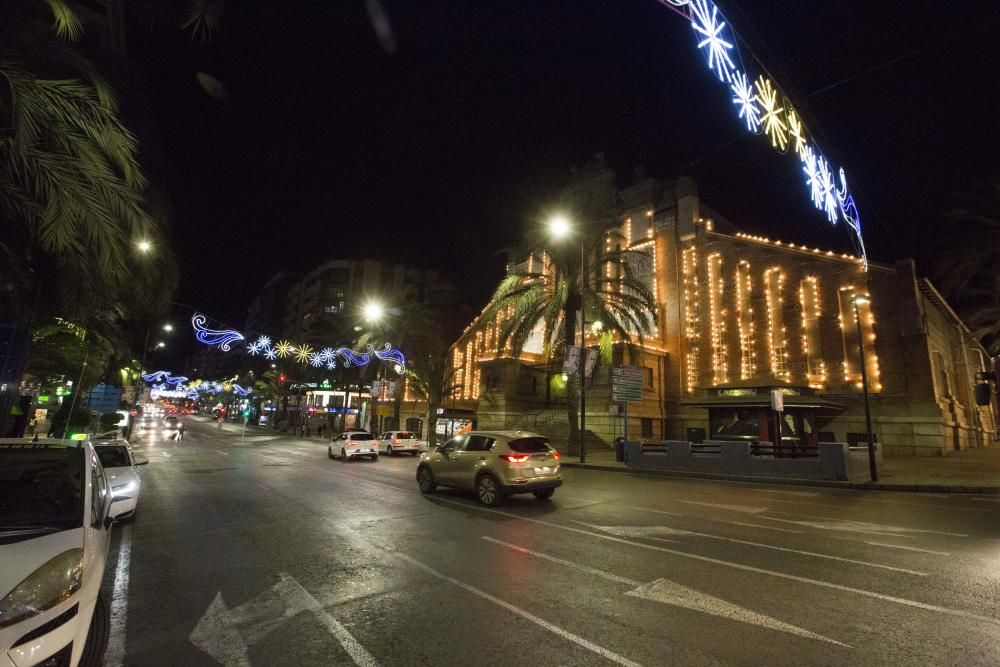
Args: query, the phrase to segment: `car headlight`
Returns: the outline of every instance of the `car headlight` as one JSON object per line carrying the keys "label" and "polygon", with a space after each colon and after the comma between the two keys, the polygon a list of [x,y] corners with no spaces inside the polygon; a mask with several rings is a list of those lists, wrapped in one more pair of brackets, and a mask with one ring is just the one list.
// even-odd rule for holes
{"label": "car headlight", "polygon": [[82,581],[83,565],[83,548],[74,548],[55,556],[18,584],[0,603],[0,628],[8,626],[28,618],[35,616],[67,599],[80,589]]}
{"label": "car headlight", "polygon": [[112,487],[112,492],[114,497],[124,496],[136,490],[137,485],[133,480],[126,483]]}

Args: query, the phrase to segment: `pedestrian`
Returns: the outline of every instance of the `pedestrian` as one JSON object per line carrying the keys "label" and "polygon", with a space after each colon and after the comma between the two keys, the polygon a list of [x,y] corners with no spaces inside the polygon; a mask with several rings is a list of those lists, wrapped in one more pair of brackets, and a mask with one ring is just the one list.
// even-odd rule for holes
{"label": "pedestrian", "polygon": [[182,440],[184,439],[185,431],[185,426],[182,422],[178,428],[178,440]]}
{"label": "pedestrian", "polygon": [[304,424],[300,424],[299,429],[299,433],[300,437],[304,437],[305,435],[305,426]]}

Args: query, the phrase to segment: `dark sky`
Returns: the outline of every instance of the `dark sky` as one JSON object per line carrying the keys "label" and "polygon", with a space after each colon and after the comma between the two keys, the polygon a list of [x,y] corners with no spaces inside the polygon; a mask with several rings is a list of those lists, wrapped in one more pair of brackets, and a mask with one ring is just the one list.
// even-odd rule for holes
{"label": "dark sky", "polygon": [[[362,0],[229,1],[221,32],[207,45],[193,44],[180,32],[150,37],[133,32],[130,46],[155,112],[167,165],[175,237],[183,275],[179,300],[238,326],[252,297],[276,270],[304,271],[332,257],[380,257],[438,269],[466,287],[473,301],[484,299],[503,269],[496,250],[515,240],[528,222],[554,200],[571,167],[602,151],[624,180],[638,164],[657,177],[695,176],[704,200],[743,229],[801,242],[849,250],[847,231],[831,227],[809,204],[796,159],[773,152],[759,136],[743,135],[726,88],[707,71],[689,24],[654,0],[380,0],[396,38],[395,54],[382,49]],[[925,273],[950,195],[997,171],[998,11],[992,2],[719,1],[720,7],[743,39],[743,60],[759,57],[791,97],[827,156],[844,167],[858,197],[871,257],[882,260],[916,255]],[[195,77],[200,70],[220,79],[229,90],[229,102],[209,97]],[[897,58],[893,63],[828,90],[823,88]]]}

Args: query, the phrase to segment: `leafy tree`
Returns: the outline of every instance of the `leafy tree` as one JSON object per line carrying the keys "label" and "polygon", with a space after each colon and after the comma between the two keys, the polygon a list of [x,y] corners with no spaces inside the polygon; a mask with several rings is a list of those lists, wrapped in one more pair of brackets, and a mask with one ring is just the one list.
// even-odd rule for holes
{"label": "leafy tree", "polygon": [[1000,256],[1000,178],[995,178],[980,185],[971,192],[956,195],[954,206],[945,215],[947,233],[935,266],[935,274],[944,292],[953,300],[966,322],[992,354],[1000,354]]}
{"label": "leafy tree", "polygon": [[[629,342],[634,338],[640,341],[651,330],[656,318],[656,305],[653,295],[636,276],[631,260],[638,254],[633,251],[618,249],[624,238],[613,229],[594,226],[580,229],[573,244],[541,239],[530,249],[534,256],[544,258],[540,271],[530,272],[525,268],[517,269],[502,280],[480,321],[481,328],[494,321],[500,325],[498,344],[501,349],[509,344],[514,354],[519,356],[533,331],[540,326],[543,344],[543,356],[549,358],[561,356],[563,347],[574,344],[578,338],[578,324],[581,310],[588,322],[601,322],[601,351],[605,361],[609,360],[613,341]],[[579,444],[577,378],[574,373],[568,387],[567,415],[570,437],[570,452],[577,453]],[[608,266],[616,268],[609,276]]]}
{"label": "leafy tree", "polygon": [[[92,418],[90,412],[78,401],[74,402],[72,396],[67,396],[53,416],[50,431],[51,437],[60,438],[65,436],[67,430],[81,432],[85,431],[89,428]],[[79,392],[79,388],[74,386],[74,392]],[[72,416],[69,415],[72,405]]]}

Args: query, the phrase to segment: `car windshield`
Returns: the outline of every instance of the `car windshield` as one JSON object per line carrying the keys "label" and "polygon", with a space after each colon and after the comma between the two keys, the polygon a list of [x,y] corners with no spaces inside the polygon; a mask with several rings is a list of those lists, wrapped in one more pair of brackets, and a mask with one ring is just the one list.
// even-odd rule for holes
{"label": "car windshield", "polygon": [[360,441],[373,440],[374,436],[368,433],[357,433],[350,435],[348,439],[354,441]]}
{"label": "car windshield", "polygon": [[128,467],[131,463],[127,448],[124,446],[100,446],[96,448],[98,457],[101,463],[105,468]]}
{"label": "car windshield", "polygon": [[547,439],[540,437],[527,437],[513,440],[508,443],[509,448],[513,451],[521,453],[533,453],[548,452],[550,449],[549,444]]}
{"label": "car windshield", "polygon": [[84,452],[82,448],[62,445],[28,444],[0,444],[0,531],[31,526],[57,527],[63,529],[81,527],[82,521]]}

